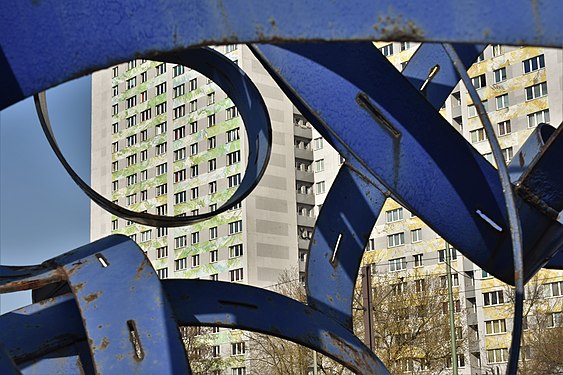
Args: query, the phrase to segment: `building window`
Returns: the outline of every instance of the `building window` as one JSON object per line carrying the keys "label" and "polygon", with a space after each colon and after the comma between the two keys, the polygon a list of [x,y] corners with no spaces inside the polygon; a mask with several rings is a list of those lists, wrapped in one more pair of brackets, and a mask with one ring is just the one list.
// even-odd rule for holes
{"label": "building window", "polygon": [[560,326],[563,319],[563,313],[561,312],[551,312],[553,313],[548,313],[547,318],[547,325],[546,323],[547,328],[553,328],[557,326],[558,327]]}
{"label": "building window", "polygon": [[132,154],[134,155],[131,155],[126,158],[126,162],[127,166],[128,167],[137,163],[137,154]]}
{"label": "building window", "polygon": [[484,74],[471,78],[471,81],[473,85],[477,90],[486,86],[486,76],[487,75]]}
{"label": "building window", "polygon": [[214,136],[209,138],[208,139],[207,146],[208,150],[216,147],[216,137]]}
{"label": "building window", "polygon": [[502,46],[498,44],[492,46],[492,53],[493,57],[494,57],[498,56],[502,54]]}
{"label": "building window", "polygon": [[146,242],[151,240],[152,236],[152,232],[151,230],[141,231],[141,242]]}
{"label": "building window", "polygon": [[563,281],[558,281],[560,282],[556,282],[545,284],[545,286],[548,291],[547,295],[550,297],[558,297],[563,295]]}
{"label": "building window", "polygon": [[389,223],[399,221],[403,219],[403,208],[401,207],[396,209],[386,211],[386,222]]}
{"label": "building window", "polygon": [[319,172],[324,171],[324,159],[320,159],[316,161],[315,162],[315,172]]}
{"label": "building window", "polygon": [[489,335],[493,334],[506,333],[506,323],[505,319],[499,319],[497,320],[493,320],[487,321],[485,322],[486,328],[486,334]]}
{"label": "building window", "polygon": [[[165,236],[168,235],[168,228],[164,227],[158,227],[157,230],[157,238],[160,238]],[[166,250],[167,252],[167,247]]]}
{"label": "building window", "polygon": [[233,234],[242,232],[242,220],[240,220],[238,221],[232,222],[228,224],[229,230],[228,232],[230,236],[231,235]]}
{"label": "building window", "polygon": [[147,72],[145,72],[147,71],[143,72],[140,74],[141,82],[142,83],[146,82],[147,80]]}
{"label": "building window", "polygon": [[319,137],[314,139],[314,150],[318,150],[323,148],[323,138],[321,137]]}
{"label": "building window", "polygon": [[174,129],[173,134],[174,132],[174,140],[177,140],[182,138],[185,137],[186,133],[185,130],[185,126],[181,126],[181,127]]}
{"label": "building window", "polygon": [[[148,173],[147,170],[142,170],[140,173],[140,181],[146,181],[148,177]],[[141,161],[146,160],[146,159],[147,158],[143,159],[143,152],[140,153],[141,157]],[[145,154],[146,156],[146,151]]]}
{"label": "building window", "polygon": [[316,186],[317,194],[321,194],[325,193],[325,181],[321,181],[317,183],[316,182]]}
{"label": "building window", "polygon": [[198,122],[196,121],[192,122],[191,122],[189,126],[190,126],[190,134],[195,134],[198,130]]}
{"label": "building window", "polygon": [[185,169],[181,169],[183,170],[175,171],[173,177],[174,183],[177,183],[186,180],[186,171]]}
{"label": "building window", "polygon": [[167,164],[165,163],[163,163],[156,166],[156,176],[159,176],[165,174],[167,171]]}
{"label": "building window", "polygon": [[404,232],[399,232],[401,233],[397,233],[389,235],[387,237],[388,248],[404,245],[405,241],[404,240]]}
{"label": "building window", "polygon": [[126,99],[126,107],[127,109],[131,108],[135,106],[137,102],[136,100],[136,96],[132,96],[132,97]]}
{"label": "building window", "polygon": [[186,158],[186,149],[185,147],[174,151],[174,161],[177,161],[182,160]]}
{"label": "building window", "polygon": [[136,60],[132,60],[128,62],[128,65],[127,70],[131,70],[131,69],[135,68],[137,63]]}
{"label": "building window", "polygon": [[508,94],[502,94],[504,95],[497,96],[496,99],[496,106],[497,110],[503,109],[508,107],[509,105]]}
{"label": "building window", "polygon": [[117,180],[116,180],[112,182],[112,191],[117,191],[119,187],[119,184]]}
{"label": "building window", "polygon": [[184,70],[184,66],[180,65],[175,65],[173,68],[173,77],[176,77],[184,73],[185,69]]}
{"label": "building window", "polygon": [[216,159],[214,158],[209,160],[208,161],[208,171],[210,172],[216,170]]}
{"label": "building window", "polygon": [[227,131],[227,143],[232,142],[239,139],[240,137],[239,132],[239,128],[237,128]]}
{"label": "building window", "polygon": [[155,135],[158,135],[166,133],[166,122],[161,122],[161,123],[156,125],[154,128]]}
{"label": "building window", "polygon": [[411,42],[401,42],[400,45],[400,51],[404,51],[411,48]]}
{"label": "building window", "polygon": [[476,129],[469,132],[471,142],[474,143],[483,141],[487,139],[487,136],[485,132],[484,128],[478,128],[480,129]]}
{"label": "building window", "polygon": [[112,68],[112,77],[115,78],[117,77],[119,73],[118,72],[118,66],[116,66]]}
{"label": "building window", "polygon": [[241,180],[241,175],[239,174],[241,173],[230,176],[228,176],[228,186],[229,188],[234,187],[239,185]]}
{"label": "building window", "polygon": [[393,43],[391,43],[379,48],[383,56],[389,56],[393,55]]}
{"label": "building window", "polygon": [[193,100],[189,102],[189,109],[190,113],[197,111],[197,100]]}
{"label": "building window", "polygon": [[477,58],[476,62],[481,62],[485,60],[484,53],[483,51]]}
{"label": "building window", "polygon": [[141,121],[148,121],[152,116],[151,108],[149,108],[141,112]]}
{"label": "building window", "polygon": [[148,98],[148,94],[146,90],[140,93],[140,101],[141,103],[146,102]]}
{"label": "building window", "polygon": [[209,206],[209,212],[213,212],[217,210],[217,204],[215,203],[211,204]]}
{"label": "building window", "polygon": [[216,124],[215,115],[216,114],[212,114],[212,115],[207,116],[207,127],[211,127],[215,125]]}
{"label": "building window", "polygon": [[209,228],[209,239],[212,240],[216,239],[217,237],[218,232],[217,227],[213,227]]}
{"label": "building window", "polygon": [[411,230],[411,242],[413,242],[413,243],[422,241],[421,234],[421,229],[413,229],[415,230]]}
{"label": "building window", "polygon": [[416,280],[415,281],[415,289],[416,293],[420,293],[425,291],[426,289],[425,280],[423,279],[418,279]]}
{"label": "building window", "polygon": [[218,261],[218,250],[211,250],[210,253],[210,263],[214,263]]}
{"label": "building window", "polygon": [[405,270],[406,268],[406,260],[405,256],[400,258],[390,259],[389,262],[389,271],[392,272],[396,271]]}
{"label": "building window", "polygon": [[528,122],[528,126],[529,128],[534,127],[540,124],[541,123],[548,123],[550,122],[550,118],[549,111],[548,109],[540,111],[530,114],[527,115]]}
{"label": "building window", "polygon": [[164,258],[168,256],[168,246],[163,246],[161,247],[157,247],[156,250],[156,259]]}
{"label": "building window", "polygon": [[190,189],[190,195],[192,200],[195,199],[197,199],[199,196],[199,191],[198,187],[195,187]]}
{"label": "building window", "polygon": [[185,94],[185,84],[182,84],[178,85],[173,88],[173,92],[174,98],[177,98]]}
{"label": "building window", "polygon": [[414,267],[422,267],[423,265],[423,254],[415,254],[414,256],[413,254],[414,262]]}
{"label": "building window", "polygon": [[192,260],[191,264],[192,268],[198,267],[200,264],[200,255],[198,254],[194,255],[192,255],[191,260]]}
{"label": "building window", "polygon": [[[445,256],[446,256],[445,249],[441,249],[443,250],[438,250],[438,254],[439,262],[442,263],[446,261]],[[457,258],[457,251],[455,248],[451,247],[450,248],[450,259],[452,260],[456,260]]]}
{"label": "building window", "polygon": [[545,61],[543,53],[542,55],[536,56],[532,58],[523,61],[523,67],[524,73],[528,73],[541,69],[545,67]]}
{"label": "building window", "polygon": [[226,155],[227,163],[228,166],[240,162],[240,150],[239,150],[229,153]]}
{"label": "building window", "polygon": [[112,126],[112,134],[115,134],[119,132],[119,127],[118,123],[113,123]]}
{"label": "building window", "polygon": [[239,281],[243,280],[243,268],[237,268],[239,269],[231,270],[229,271],[230,277],[230,281],[233,282]]}
{"label": "building window", "polygon": [[475,105],[470,105],[467,107],[468,113],[468,118],[476,117],[477,115],[477,111]]}
{"label": "building window", "polygon": [[142,142],[147,140],[148,138],[148,131],[145,129],[140,132],[140,141]]}
{"label": "building window", "polygon": [[512,159],[513,155],[513,149],[512,147],[508,147],[501,150],[502,153],[505,161],[507,164]]}
{"label": "building window", "polygon": [[238,245],[229,246],[229,258],[237,258],[242,256],[243,252],[242,248],[242,244],[236,244]]}
{"label": "building window", "polygon": [[167,108],[167,104],[166,101],[155,106],[156,115],[164,114],[166,112]]}
{"label": "building window", "polygon": [[176,204],[180,204],[186,202],[186,198],[187,196],[186,191],[184,191],[174,194],[175,205]]}
{"label": "building window", "polygon": [[218,345],[214,345],[216,346],[212,346],[212,356],[213,358],[217,358],[220,357],[220,346]]}
{"label": "building window", "polygon": [[162,63],[156,66],[156,74],[157,76],[165,73],[166,71],[166,64],[164,63]]}
{"label": "building window", "polygon": [[118,230],[119,226],[118,224],[118,220],[116,219],[114,220],[112,220],[112,231],[114,231]]}
{"label": "building window", "polygon": [[506,68],[505,67],[495,70],[494,71],[494,79],[495,83],[498,83],[506,80]]}
{"label": "building window", "polygon": [[157,269],[157,274],[160,279],[167,279],[168,277],[168,269],[166,266],[165,268]]}
{"label": "building window", "polygon": [[194,143],[190,145],[190,155],[196,155],[198,152],[198,143]]}
{"label": "building window", "polygon": [[507,362],[508,360],[508,349],[506,348],[501,348],[497,349],[491,349],[487,350],[487,359],[488,363],[500,363]]}
{"label": "building window", "polygon": [[114,104],[113,106],[112,104],[112,115],[117,115],[119,111],[118,110],[118,104]]}
{"label": "building window", "polygon": [[112,153],[115,153],[119,151],[118,142],[113,142],[112,145]]}
{"label": "building window", "polygon": [[167,142],[156,145],[156,155],[162,155],[166,153],[167,149]]}
{"label": "building window", "polygon": [[175,237],[174,239],[175,249],[182,248],[186,246],[187,244],[187,236],[185,235],[181,235],[183,236]]}
{"label": "building window", "polygon": [[112,172],[115,172],[119,170],[119,166],[118,161],[114,161],[113,163],[112,161]]}
{"label": "building window", "polygon": [[215,103],[215,92],[210,92],[212,93],[207,94],[207,105],[211,105]]}
{"label": "building window", "polygon": [[525,88],[526,94],[526,100],[531,100],[544,96],[548,94],[547,83],[548,82],[543,82],[538,84],[530,86]]}
{"label": "building window", "polygon": [[137,183],[137,174],[133,174],[126,177],[127,186],[130,186]]}
{"label": "building window", "polygon": [[158,96],[162,94],[166,93],[167,89],[167,87],[166,82],[163,82],[155,86],[156,93],[156,96]]}
{"label": "building window", "polygon": [[175,271],[187,269],[187,259],[188,258],[185,257],[175,260]]}
{"label": "building window", "polygon": [[225,46],[225,52],[228,53],[229,53],[236,50],[239,47],[235,44],[230,44]]}
{"label": "building window", "polygon": [[506,120],[497,124],[498,128],[498,132],[499,136],[501,136],[506,135],[511,133],[511,124],[510,120]]}
{"label": "building window", "polygon": [[183,104],[179,106],[174,108],[173,113],[174,119],[177,119],[182,117],[185,116],[185,104],[184,106]]}
{"label": "building window", "polygon": [[245,343],[243,342],[238,342],[236,343],[231,343],[231,353],[233,356],[240,355],[244,355],[245,353]]}
{"label": "building window", "polygon": [[135,115],[128,117],[126,120],[127,124],[127,128],[129,128],[136,125],[137,123],[137,119],[136,115]]}
{"label": "building window", "polygon": [[156,209],[157,215],[163,216],[167,214],[167,205],[165,204],[166,205],[161,205],[156,207]]}
{"label": "building window", "polygon": [[232,119],[238,116],[238,112],[236,107],[232,106],[232,107],[226,109],[226,120]]}
{"label": "building window", "polygon": [[483,292],[484,306],[489,306],[503,304],[504,302],[504,297],[503,292],[504,291],[500,290],[496,291],[484,293]]}
{"label": "building window", "polygon": [[208,184],[208,188],[209,194],[213,194],[217,192],[217,182],[215,181],[213,181]]}

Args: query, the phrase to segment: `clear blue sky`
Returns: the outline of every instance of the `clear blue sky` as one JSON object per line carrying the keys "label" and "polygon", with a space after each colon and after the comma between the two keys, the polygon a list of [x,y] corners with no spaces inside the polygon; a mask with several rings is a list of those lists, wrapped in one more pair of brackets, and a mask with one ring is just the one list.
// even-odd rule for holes
{"label": "clear blue sky", "polygon": [[[0,111],[0,264],[5,265],[29,265],[36,264],[89,242],[89,221],[90,201],[68,176],[50,148],[40,127],[32,97]],[[85,77],[49,90],[47,96],[51,121],[60,146],[67,158],[82,177],[89,181],[90,167],[90,136],[91,82],[90,77]],[[30,292],[1,295],[0,300],[0,311],[5,312],[31,303]]]}

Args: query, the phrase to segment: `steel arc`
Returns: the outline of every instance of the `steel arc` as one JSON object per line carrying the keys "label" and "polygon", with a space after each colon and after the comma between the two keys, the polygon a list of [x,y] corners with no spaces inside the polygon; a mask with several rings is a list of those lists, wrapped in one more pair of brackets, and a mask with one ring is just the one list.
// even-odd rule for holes
{"label": "steel arc", "polygon": [[270,119],[264,102],[258,90],[247,75],[235,64],[223,55],[209,48],[199,48],[155,56],[154,60],[174,63],[191,67],[211,79],[220,86],[233,101],[241,115],[245,125],[248,141],[248,161],[244,175],[237,189],[229,199],[214,211],[191,216],[163,216],[140,212],[136,212],[120,206],[98,193],[74,171],[72,167],[63,154],[57,143],[48,114],[46,96],[44,92],[35,96],[36,108],[42,128],[51,147],[67,172],[84,193],[101,208],[119,217],[142,224],[157,227],[175,227],[188,225],[202,221],[226,211],[249,195],[256,186],[265,172],[271,152],[272,129]]}
{"label": "steel arc", "polygon": [[[401,203],[424,219],[427,224],[477,264],[505,282],[513,283],[513,268],[503,260],[512,257],[503,193],[496,170],[426,101],[421,99],[421,95],[381,54],[371,43],[254,45],[255,53],[292,101],[326,139],[346,158],[353,157],[361,161],[372,177],[378,179]],[[533,247],[553,220],[535,210],[522,220],[524,228],[524,248],[529,261],[524,279],[529,279],[558,249]],[[459,173],[459,165],[463,165],[465,173]],[[405,110],[404,103],[409,103],[409,110]],[[348,128],[349,122],[356,125]]]}

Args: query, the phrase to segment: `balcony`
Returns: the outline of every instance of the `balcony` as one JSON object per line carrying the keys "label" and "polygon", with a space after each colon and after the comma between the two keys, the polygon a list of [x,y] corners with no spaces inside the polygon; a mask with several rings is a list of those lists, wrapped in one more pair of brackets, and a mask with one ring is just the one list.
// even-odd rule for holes
{"label": "balcony", "polygon": [[308,194],[296,193],[296,199],[297,203],[305,204],[313,206],[315,203],[314,195],[312,194]]}
{"label": "balcony", "polygon": [[294,148],[295,156],[295,158],[300,159],[311,161],[313,160],[313,152],[311,149],[297,148],[298,147]]}
{"label": "balcony", "polygon": [[297,224],[303,226],[313,227],[315,226],[316,218],[308,216],[298,215],[297,216]]}
{"label": "balcony", "polygon": [[306,127],[298,125],[295,125],[294,128],[294,135],[299,137],[304,138],[311,139],[312,137],[312,128],[310,127]]}
{"label": "balcony", "polygon": [[311,172],[304,171],[300,170],[296,170],[296,180],[313,183],[314,181],[314,174]]}
{"label": "balcony", "polygon": [[298,237],[298,247],[299,249],[308,250],[310,244],[310,240],[308,239],[304,239],[300,237]]}

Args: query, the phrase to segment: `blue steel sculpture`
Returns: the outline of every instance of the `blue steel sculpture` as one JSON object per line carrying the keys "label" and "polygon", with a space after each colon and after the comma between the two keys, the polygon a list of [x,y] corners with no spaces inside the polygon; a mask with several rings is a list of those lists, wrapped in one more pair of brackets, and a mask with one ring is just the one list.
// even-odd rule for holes
{"label": "blue steel sculpture", "polygon": [[[476,7],[473,1],[435,1],[430,4],[404,1],[307,2],[208,1],[188,3],[178,0],[158,2],[98,1],[57,2],[53,1],[0,3],[0,109],[34,94],[42,126],[56,154],[79,186],[96,202],[117,215],[149,225],[176,226],[207,218],[161,218],[127,211],[101,200],[70,169],[51,134],[43,90],[78,76],[134,58],[152,58],[189,65],[211,76],[233,97],[244,118],[256,120],[248,131],[252,155],[241,189],[225,204],[225,209],[243,199],[258,182],[269,158],[270,126],[264,104],[251,82],[238,68],[209,50],[196,48],[207,44],[252,43],[251,49],[297,107],[345,160],[317,220],[307,265],[307,305],[251,286],[196,280],[160,280],[138,247],[124,236],[111,236],[32,267],[0,267],[0,292],[47,288],[54,297],[0,316],[0,373],[190,373],[177,325],[207,325],[247,329],[289,339],[324,353],[359,374],[387,374],[382,363],[351,331],[352,294],[363,250],[385,199],[390,196],[415,213],[475,263],[498,278],[512,284],[524,282],[547,264],[561,269],[563,182],[556,163],[563,158],[562,131],[540,126],[531,152],[516,156],[508,168],[512,173],[522,233],[522,246],[513,246],[504,193],[497,172],[436,112],[460,78],[460,69],[469,67],[485,46],[476,43],[526,44],[560,47],[563,31],[559,18],[563,8],[561,1],[528,2],[524,0],[483,3]],[[373,40],[425,41],[401,75],[368,41]],[[517,272],[507,260],[514,254],[523,258],[523,272]],[[517,349],[511,351],[511,367],[518,360]],[[451,47],[432,42],[458,43]]]}

